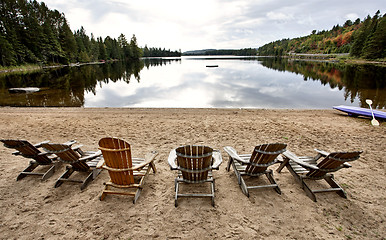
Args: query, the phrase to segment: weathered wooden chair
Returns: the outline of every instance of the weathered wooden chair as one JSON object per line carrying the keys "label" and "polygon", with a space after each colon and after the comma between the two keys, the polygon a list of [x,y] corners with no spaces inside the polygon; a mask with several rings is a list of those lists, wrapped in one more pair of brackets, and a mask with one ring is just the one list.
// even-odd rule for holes
{"label": "weathered wooden chair", "polygon": [[[38,148],[40,148],[43,143],[48,143],[49,141],[42,142],[37,144],[33,145],[29,142],[25,140],[16,140],[4,139],[0,142],[3,142],[4,146],[8,148],[16,149],[18,151],[11,153],[14,155],[20,155],[26,158],[32,159],[29,164],[29,166],[20,173],[16,179],[17,181],[29,175],[35,175],[42,176],[42,180],[48,179],[49,177],[53,175],[58,166],[58,161],[55,161],[57,157],[55,155],[41,152]],[[39,166],[43,166],[47,168],[45,172],[32,172]]]}
{"label": "weathered wooden chair", "polygon": [[[284,160],[276,171],[280,172],[285,166],[289,171],[302,186],[303,189],[312,200],[316,202],[316,198],[315,193],[330,192],[335,192],[342,197],[347,198],[346,191],[334,180],[334,176],[329,172],[335,172],[342,168],[347,168],[352,166],[346,162],[357,160],[362,152],[363,151],[343,152],[336,152],[330,153],[316,149],[317,153],[316,157],[309,157],[305,156],[299,157],[289,151],[283,152]],[[323,179],[331,186],[331,188],[312,190],[305,180],[319,180]],[[325,157],[318,164],[317,161],[323,157]]]}
{"label": "weathered wooden chair", "polygon": [[[101,159],[101,151],[93,152],[85,152],[81,150],[81,146],[71,147],[76,141],[66,143],[63,144],[45,143],[41,145],[46,152],[54,154],[58,156],[58,160],[70,165],[66,166],[66,171],[59,177],[54,186],[55,188],[60,186],[64,182],[72,182],[81,183],[81,191],[93,180],[98,176],[102,169],[96,169],[96,166]],[[69,177],[75,172],[80,172],[88,174],[86,178],[82,180],[76,179],[75,178],[71,179]]]}
{"label": "weathered wooden chair", "polygon": [[[142,190],[146,176],[148,175],[151,169],[156,173],[156,169],[154,159],[158,154],[155,150],[146,155],[144,159],[140,158],[132,158],[130,144],[120,139],[108,137],[106,138],[102,138],[99,142],[99,148],[102,152],[104,160],[98,164],[98,168],[102,168],[108,170],[111,180],[105,183],[105,187],[99,200],[103,200],[107,194],[129,195],[134,197],[133,203],[135,204]],[[119,188],[113,190],[110,188]]]}
{"label": "weathered wooden chair", "polygon": [[[229,146],[223,148],[229,156],[227,171],[229,171],[231,166],[233,168],[238,180],[238,184],[239,184],[242,191],[249,198],[249,193],[248,189],[274,188],[277,193],[281,194],[281,190],[275,180],[274,181],[272,170],[268,169],[268,167],[274,164],[279,163],[279,154],[286,151],[286,144],[280,143],[272,143],[270,144],[265,144],[259,145],[255,147],[252,154],[245,154],[239,155],[235,149]],[[244,176],[257,177],[265,174],[271,184],[265,185],[253,185],[247,186]]]}
{"label": "weathered wooden chair", "polygon": [[[185,146],[181,146],[171,151],[168,158],[168,162],[172,170],[178,170],[178,175],[175,181],[175,207],[179,206],[178,205],[178,197],[211,197],[212,201],[212,206],[214,206],[215,190],[215,181],[212,175],[212,170],[218,170],[219,166],[222,162],[221,153],[211,148],[206,146],[187,145]],[[211,194],[197,194],[199,193],[183,194],[179,193],[179,185],[181,182],[186,183],[202,183],[209,182],[211,185]]]}

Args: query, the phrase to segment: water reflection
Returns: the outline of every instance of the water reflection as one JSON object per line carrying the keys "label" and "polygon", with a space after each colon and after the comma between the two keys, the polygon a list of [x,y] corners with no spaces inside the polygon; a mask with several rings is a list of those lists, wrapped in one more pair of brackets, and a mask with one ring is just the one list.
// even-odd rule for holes
{"label": "water reflection", "polygon": [[[251,108],[330,108],[335,105],[350,105],[367,107],[365,102],[366,98],[372,99],[376,108],[386,108],[386,67],[380,67],[369,65],[344,65],[322,62],[290,61],[286,59],[264,58],[245,58],[225,57],[203,58],[191,57],[190,58],[148,59],[132,63],[118,62],[69,68],[64,68],[28,74],[16,74],[0,75],[0,106],[41,106],[104,107],[188,107]],[[42,91],[32,94],[10,94],[7,89],[14,87],[39,87]],[[218,65],[218,68],[207,68],[206,65]]]}
{"label": "water reflection", "polygon": [[263,66],[280,71],[286,71],[293,72],[297,74],[302,74],[305,81],[317,81],[324,85],[328,85],[332,89],[338,89],[344,92],[344,99],[353,102],[358,98],[360,103],[359,106],[364,107],[368,106],[365,101],[367,99],[372,99],[374,106],[380,109],[386,107],[386,67],[382,67],[374,65],[356,64],[336,64],[327,62],[291,61],[287,59],[277,58],[265,58],[260,62]]}

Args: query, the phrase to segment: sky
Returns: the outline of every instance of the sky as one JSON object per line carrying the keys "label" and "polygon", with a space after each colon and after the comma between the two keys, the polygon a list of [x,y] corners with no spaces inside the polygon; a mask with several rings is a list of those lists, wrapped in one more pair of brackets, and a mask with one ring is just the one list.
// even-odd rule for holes
{"label": "sky", "polygon": [[310,34],[314,30],[329,30],[336,24],[342,25],[348,20],[355,21],[358,17],[362,20],[368,15],[373,16],[379,9],[382,15],[386,13],[386,7],[385,0],[246,0],[109,0],[45,0],[44,2],[51,11],[55,9],[64,14],[72,30],[78,30],[83,25],[87,35],[104,38],[108,36],[117,39],[122,32],[129,41],[134,34],[140,47],[153,47],[184,51],[207,49],[228,49],[257,48],[267,43],[286,38],[294,38]]}

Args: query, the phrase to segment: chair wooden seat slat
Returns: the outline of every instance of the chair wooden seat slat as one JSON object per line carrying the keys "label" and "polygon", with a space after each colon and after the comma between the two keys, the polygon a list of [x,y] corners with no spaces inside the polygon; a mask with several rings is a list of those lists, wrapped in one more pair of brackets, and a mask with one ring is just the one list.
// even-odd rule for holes
{"label": "chair wooden seat slat", "polygon": [[[42,152],[39,149],[43,143],[46,143],[50,141],[46,141],[33,145],[29,142],[25,140],[1,139],[5,147],[10,148],[17,150],[11,154],[18,156],[19,155],[28,158],[32,159],[28,167],[21,172],[16,179],[17,181],[29,175],[33,175],[42,176],[41,180],[45,180],[54,174],[55,170],[59,167],[59,163],[56,159],[56,155]],[[44,172],[32,172],[39,166],[48,166],[49,168]]]}
{"label": "chair wooden seat slat", "polygon": [[[149,153],[143,158],[133,158],[131,154],[131,149],[130,144],[123,140],[116,138],[107,137],[101,139],[99,142],[99,148],[102,152],[104,160],[103,162],[99,163],[98,168],[108,170],[110,178],[108,182],[105,183],[105,188],[102,193],[100,200],[104,199],[106,195],[110,194],[123,195],[128,195],[134,197],[133,203],[135,204],[142,190],[146,176],[147,176],[152,168],[154,174],[156,171],[154,160],[158,154],[155,150]],[[121,189],[130,189],[130,191],[126,191]],[[118,188],[119,190],[113,189],[112,188]]]}
{"label": "chair wooden seat slat", "polygon": [[[316,149],[317,155],[313,157],[305,156],[298,157],[297,155],[289,151],[283,153],[284,160],[276,171],[280,172],[285,166],[289,171],[301,185],[303,189],[312,200],[316,202],[316,198],[315,193],[331,192],[335,192],[342,197],[347,198],[347,195],[343,188],[334,180],[334,175],[330,172],[335,172],[342,168],[347,168],[352,166],[348,162],[356,160],[359,158],[362,151],[342,152],[336,152],[330,153]],[[321,189],[313,189],[307,184],[306,180],[321,180],[324,179],[329,184],[331,188]],[[319,161],[322,157],[323,159]]]}
{"label": "chair wooden seat slat", "polygon": [[[207,146],[189,145],[185,145],[172,150],[171,151],[168,158],[168,162],[172,170],[177,170],[178,174],[175,180],[175,207],[178,207],[178,197],[210,197],[212,200],[212,206],[214,206],[215,190],[215,181],[213,177],[212,170],[218,170],[222,160],[221,153]],[[211,192],[207,194],[201,193],[179,193],[180,189],[179,183],[196,184],[210,182]]]}
{"label": "chair wooden seat slat", "polygon": [[[278,155],[286,150],[286,144],[280,143],[271,143],[258,145],[253,150],[252,154],[238,154],[236,150],[232,147],[228,146],[223,148],[227,153],[229,157],[227,171],[229,171],[231,166],[232,166],[238,180],[238,183],[242,191],[245,195],[249,197],[249,193],[248,189],[274,188],[277,193],[281,194],[281,190],[275,180],[274,181],[272,170],[268,169],[268,167],[279,162],[280,156]],[[252,186],[248,186],[243,176],[258,177],[265,174],[271,184]]]}
{"label": "chair wooden seat slat", "polygon": [[[102,169],[97,169],[96,166],[101,159],[102,159],[100,150],[96,152],[88,151],[82,151],[80,146],[76,147],[71,147],[76,141],[70,141],[64,144],[50,143],[46,143],[42,144],[43,149],[47,152],[52,153],[58,156],[58,160],[68,165],[65,172],[59,177],[54,186],[55,188],[60,186],[64,182],[72,182],[81,183],[81,190],[87,187],[88,184],[98,176]],[[83,172],[88,174],[86,178],[82,180],[70,178],[70,176],[75,172]]]}

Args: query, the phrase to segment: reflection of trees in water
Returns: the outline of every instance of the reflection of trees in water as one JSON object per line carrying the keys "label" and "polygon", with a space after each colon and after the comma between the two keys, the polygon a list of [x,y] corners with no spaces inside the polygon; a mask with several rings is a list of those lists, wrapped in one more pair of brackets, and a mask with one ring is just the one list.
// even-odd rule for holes
{"label": "reflection of trees in water", "polygon": [[172,58],[168,59],[154,58],[143,58],[142,60],[147,69],[149,69],[150,66],[161,66],[169,64],[176,62],[182,63],[181,62],[181,58]]}
{"label": "reflection of trees in water", "polygon": [[367,99],[372,99],[374,108],[382,109],[386,107],[386,67],[371,65],[342,64],[326,62],[304,61],[294,61],[283,58],[261,58],[260,60],[262,65],[266,67],[280,71],[288,71],[303,75],[305,81],[312,80],[319,81],[324,85],[329,85],[332,89],[337,88],[344,91],[345,100],[349,99],[352,103],[357,96],[360,102],[361,107],[368,107],[365,101]]}
{"label": "reflection of trees in water", "polygon": [[[120,61],[112,63],[93,65],[87,65],[79,67],[68,67],[48,70],[27,74],[11,74],[0,76],[0,106],[56,106],[79,107],[84,105],[84,91],[96,94],[96,87],[98,82],[103,83],[115,82],[123,80],[128,84],[133,76],[139,83],[140,79],[140,72],[144,66],[143,61],[127,62]],[[27,87],[36,87],[41,88],[41,91],[29,94],[10,94],[7,89]]]}

